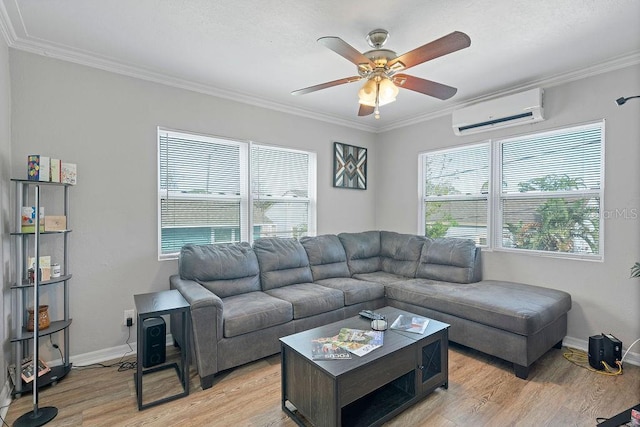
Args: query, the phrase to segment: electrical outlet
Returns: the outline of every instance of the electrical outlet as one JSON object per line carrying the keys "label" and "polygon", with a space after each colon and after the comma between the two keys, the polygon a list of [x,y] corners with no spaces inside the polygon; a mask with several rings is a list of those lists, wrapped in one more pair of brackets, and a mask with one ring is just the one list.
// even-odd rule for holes
{"label": "electrical outlet", "polygon": [[131,309],[129,310],[124,310],[124,316],[123,325],[126,326],[127,326],[127,319],[130,318],[132,319],[132,324],[135,324],[135,310]]}

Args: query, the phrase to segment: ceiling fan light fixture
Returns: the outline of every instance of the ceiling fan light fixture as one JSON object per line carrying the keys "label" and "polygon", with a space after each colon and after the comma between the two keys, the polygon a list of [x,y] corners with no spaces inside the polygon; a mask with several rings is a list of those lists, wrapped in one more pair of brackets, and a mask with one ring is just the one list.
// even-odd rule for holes
{"label": "ceiling fan light fixture", "polygon": [[374,79],[369,79],[365,83],[358,92],[359,102],[361,104],[369,106],[376,106],[376,100],[377,84]]}
{"label": "ceiling fan light fixture", "polygon": [[359,101],[360,104],[370,106],[372,107],[385,105],[395,101],[399,91],[398,87],[394,85],[392,81],[387,78],[383,78],[379,83],[374,79],[368,80],[361,88],[358,93]]}
{"label": "ceiling fan light fixture", "polygon": [[379,105],[384,105],[395,101],[399,91],[398,87],[389,79],[385,78],[380,82],[379,87]]}

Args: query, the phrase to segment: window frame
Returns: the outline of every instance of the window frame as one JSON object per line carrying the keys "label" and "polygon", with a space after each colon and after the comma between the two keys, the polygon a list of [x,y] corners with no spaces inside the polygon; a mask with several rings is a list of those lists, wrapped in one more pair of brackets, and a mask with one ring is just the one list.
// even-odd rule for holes
{"label": "window frame", "polygon": [[[317,154],[311,151],[230,138],[217,136],[207,135],[161,127],[157,127],[157,185],[157,252],[159,261],[177,259],[180,251],[164,253],[162,247],[162,203],[165,198],[188,200],[207,200],[238,201],[240,207],[239,222],[240,234],[239,241],[252,243],[254,239],[253,209],[255,197],[251,189],[252,181],[251,158],[252,149],[262,147],[279,151],[301,153],[308,156],[308,197],[274,197],[273,200],[297,203],[307,203],[307,230],[305,235],[316,236],[317,206]],[[239,147],[240,195],[224,195],[186,194],[181,191],[173,191],[162,188],[161,147],[161,139],[167,136],[209,143],[227,144]]]}
{"label": "window frame", "polygon": [[[603,220],[605,216],[604,206],[605,182],[605,151],[606,121],[602,119],[586,123],[571,125],[553,129],[481,141],[449,148],[440,148],[420,153],[418,157],[418,197],[419,201],[418,218],[418,233],[422,235],[426,234],[425,211],[428,200],[471,200],[470,196],[442,196],[424,197],[424,188],[426,181],[423,158],[431,154],[466,149],[485,144],[489,144],[489,183],[487,229],[487,245],[477,245],[485,250],[558,258],[597,261],[604,261],[604,251],[605,229]],[[599,127],[600,132],[599,163],[600,172],[598,189],[588,189],[557,191],[541,191],[520,193],[510,192],[503,192],[500,184],[503,178],[503,145],[529,138],[564,133]],[[568,198],[598,198],[599,227],[598,232],[598,254],[565,252],[505,247],[503,243],[504,232],[503,221],[503,207],[505,201],[522,200],[544,200],[563,197]]]}

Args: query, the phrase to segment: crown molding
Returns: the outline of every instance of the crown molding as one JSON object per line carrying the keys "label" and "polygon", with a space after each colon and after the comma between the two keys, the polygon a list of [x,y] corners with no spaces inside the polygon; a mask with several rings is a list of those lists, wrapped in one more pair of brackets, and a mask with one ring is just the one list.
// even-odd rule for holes
{"label": "crown molding", "polygon": [[512,87],[486,95],[478,97],[441,109],[424,113],[400,120],[391,123],[378,129],[376,133],[381,133],[415,124],[427,121],[450,114],[455,110],[461,108],[480,102],[539,87],[547,88],[557,86],[612,71],[640,64],[640,51],[631,54],[613,58],[599,64],[563,73],[533,81],[526,84]]}
{"label": "crown molding", "polygon": [[9,47],[43,56],[49,57],[168,86],[204,94],[267,109],[303,117],[372,133],[381,133],[427,121],[450,114],[455,110],[482,101],[537,87],[551,87],[635,65],[640,63],[640,51],[608,60],[599,64],[547,77],[471,99],[438,110],[434,110],[391,122],[379,127],[333,115],[275,102],[249,94],[222,89],[122,63],[110,58],[72,49],[66,46],[59,46],[17,36],[9,18],[4,2],[0,1],[0,31]]}
{"label": "crown molding", "polygon": [[317,112],[267,100],[250,94],[226,90],[160,73],[146,69],[122,63],[110,58],[72,49],[65,46],[57,46],[53,44],[18,38],[9,43],[9,47],[19,50],[43,56],[74,63],[81,65],[160,84],[172,87],[191,91],[280,112],[304,117],[373,133],[377,131],[375,127],[329,114]]}

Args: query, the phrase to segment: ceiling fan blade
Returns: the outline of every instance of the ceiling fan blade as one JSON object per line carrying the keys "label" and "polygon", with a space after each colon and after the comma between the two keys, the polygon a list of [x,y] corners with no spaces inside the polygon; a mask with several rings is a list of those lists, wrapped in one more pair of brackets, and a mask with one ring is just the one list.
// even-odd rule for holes
{"label": "ceiling fan blade", "polygon": [[300,95],[309,93],[324,89],[343,84],[350,83],[358,81],[363,77],[357,76],[350,77],[341,79],[316,85],[309,87],[297,90],[291,92],[292,95]]}
{"label": "ceiling fan blade", "polygon": [[369,115],[373,113],[376,107],[364,105],[362,104],[358,104],[360,105],[358,113],[358,116],[365,116]]}
{"label": "ceiling fan blade", "polygon": [[372,61],[343,40],[338,37],[321,37],[317,41],[351,62],[358,66],[370,67],[370,69],[374,69],[376,65]]}
{"label": "ceiling fan blade", "polygon": [[403,74],[396,74],[392,79],[394,83],[399,87],[415,91],[427,95],[443,100],[449,99],[457,92],[457,88],[456,88],[439,83],[409,75]]}
{"label": "ceiling fan blade", "polygon": [[471,41],[468,35],[462,32],[455,31],[439,39],[433,41],[406,53],[388,62],[389,69],[396,63],[401,63],[405,69],[418,65],[422,63],[453,52],[470,46]]}

